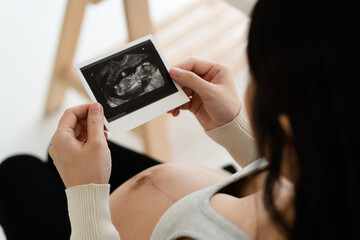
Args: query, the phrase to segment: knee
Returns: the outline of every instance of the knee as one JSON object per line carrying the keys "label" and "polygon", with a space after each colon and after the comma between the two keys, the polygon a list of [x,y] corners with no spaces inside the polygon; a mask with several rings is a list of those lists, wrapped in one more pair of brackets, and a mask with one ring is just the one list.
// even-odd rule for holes
{"label": "knee", "polygon": [[15,179],[19,177],[23,179],[23,177],[29,174],[32,170],[35,167],[43,164],[43,162],[39,159],[33,156],[27,155],[18,155],[7,158],[0,165],[0,183],[9,183],[13,181]]}

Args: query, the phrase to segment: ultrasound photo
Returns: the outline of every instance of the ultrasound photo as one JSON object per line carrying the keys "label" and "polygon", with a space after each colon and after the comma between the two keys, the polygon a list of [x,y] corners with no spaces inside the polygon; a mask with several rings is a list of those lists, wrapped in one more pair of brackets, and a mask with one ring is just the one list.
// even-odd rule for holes
{"label": "ultrasound photo", "polygon": [[110,107],[116,107],[137,97],[163,86],[165,82],[158,68],[148,61],[149,55],[147,54],[125,54],[122,61],[119,62],[112,60],[97,74],[96,79]]}
{"label": "ultrasound photo", "polygon": [[111,55],[85,66],[81,67],[80,70],[91,89],[97,101],[103,105],[105,116],[109,122],[115,120],[154,102],[178,91],[171,79],[167,70],[160,56],[151,40],[147,40],[117,53]]}

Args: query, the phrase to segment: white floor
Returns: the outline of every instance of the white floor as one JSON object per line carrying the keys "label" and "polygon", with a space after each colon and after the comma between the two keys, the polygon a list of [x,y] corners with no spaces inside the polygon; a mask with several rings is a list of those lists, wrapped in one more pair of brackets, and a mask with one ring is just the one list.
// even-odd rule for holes
{"label": "white floor", "polygon": [[[66,0],[32,0],[2,0],[0,11],[0,100],[1,107],[0,132],[0,162],[10,155],[22,153],[29,153],[44,159],[47,153],[47,148],[60,116],[67,107],[87,102],[87,100],[74,91],[69,90],[61,109],[46,117],[43,111],[53,63],[65,8]],[[185,113],[177,118],[170,118],[168,127],[171,141],[173,161],[193,164],[211,169],[216,169],[233,161],[222,147],[218,146],[207,137],[191,114]],[[86,14],[75,61],[82,61],[109,46],[113,46],[126,39],[126,27],[124,18],[122,14],[123,8],[120,0],[105,0],[97,5],[88,7]],[[190,0],[182,1],[150,0],[151,15],[154,21],[158,21],[174,12],[178,8],[192,1]],[[121,134],[112,133],[112,140],[142,153],[143,149],[141,140],[131,133]],[[239,93],[243,97],[247,79],[247,69],[243,69],[235,77]],[[0,240],[5,239],[0,230]]]}

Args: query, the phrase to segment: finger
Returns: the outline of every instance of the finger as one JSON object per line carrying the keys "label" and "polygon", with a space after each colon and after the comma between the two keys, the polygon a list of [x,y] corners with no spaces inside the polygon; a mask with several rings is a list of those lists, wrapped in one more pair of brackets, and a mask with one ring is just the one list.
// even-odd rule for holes
{"label": "finger", "polygon": [[212,87],[212,84],[206,81],[197,75],[193,72],[173,67],[170,71],[170,75],[172,79],[185,87],[189,88],[201,95],[208,94]]}
{"label": "finger", "polygon": [[70,128],[74,130],[76,126],[78,120],[86,118],[90,104],[83,104],[85,105],[81,105],[71,108],[67,109],[64,113],[59,122],[58,127],[59,128],[63,128],[65,129]]}
{"label": "finger", "polygon": [[194,91],[191,89],[187,87],[184,87],[183,90],[188,97],[191,97],[193,95]]}
{"label": "finger", "polygon": [[104,119],[102,106],[98,103],[92,103],[88,111],[87,118],[87,142],[91,144],[96,142],[96,143],[100,141],[105,141],[104,134]]}
{"label": "finger", "polygon": [[110,132],[108,131],[104,131],[104,135],[107,140],[110,136]]}
{"label": "finger", "polygon": [[201,107],[203,103],[199,95],[198,94],[194,94],[192,100],[191,99],[191,104],[188,109],[189,109],[189,111],[196,115],[196,114]]}
{"label": "finger", "polygon": [[196,58],[190,58],[186,60],[174,66],[174,67],[179,68],[180,68],[187,71],[191,71],[195,73],[200,76],[204,75],[209,72],[209,71],[212,67],[212,66],[216,65],[216,63],[209,61]]}
{"label": "finger", "polygon": [[87,138],[87,119],[82,119],[77,122],[80,124],[81,128],[81,132],[79,136],[78,135],[78,140],[83,141],[85,141]]}
{"label": "finger", "polygon": [[78,140],[81,142],[85,142],[87,139],[87,132],[86,131],[82,131],[81,134],[77,137],[77,141]]}
{"label": "finger", "polygon": [[111,134],[107,127],[104,125],[104,135],[107,140],[109,138]]}
{"label": "finger", "polygon": [[180,110],[181,106],[176,108],[175,108],[169,111],[168,112],[168,113],[173,115],[173,113],[174,113],[179,110]]}
{"label": "finger", "polygon": [[180,109],[178,108],[176,109],[175,110],[172,114],[175,118],[176,117],[180,114]]}
{"label": "finger", "polygon": [[77,121],[77,123],[74,129],[74,134],[77,139],[81,134],[82,130],[82,128],[81,123],[80,125]]}
{"label": "finger", "polygon": [[[189,88],[186,87],[182,89],[184,90],[184,91],[187,96],[191,99],[192,95],[193,95],[194,91]],[[183,106],[187,104],[189,103],[187,103],[177,108],[172,109],[166,112],[170,114],[171,114],[177,110],[178,109],[184,109]]]}
{"label": "finger", "polygon": [[[214,83],[226,80],[228,79],[232,79],[231,77],[231,73],[229,69],[215,62],[208,61],[200,59],[194,58],[190,58],[181,63],[174,66],[174,67],[193,72],[205,80]],[[180,82],[179,85],[181,86]],[[216,76],[219,75],[219,77]]]}
{"label": "finger", "polygon": [[191,105],[192,105],[192,101],[190,101],[184,104],[179,108],[182,110],[186,110],[190,109]]}
{"label": "finger", "polygon": [[176,110],[176,108],[168,111],[166,112],[170,114],[172,113]]}

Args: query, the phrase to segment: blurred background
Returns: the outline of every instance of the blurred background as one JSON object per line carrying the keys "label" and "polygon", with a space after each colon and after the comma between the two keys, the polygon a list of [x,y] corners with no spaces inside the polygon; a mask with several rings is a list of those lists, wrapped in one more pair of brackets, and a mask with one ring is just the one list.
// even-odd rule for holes
{"label": "blurred background", "polygon": [[[49,113],[44,113],[58,46],[67,3],[67,0],[1,0],[0,15],[0,90],[1,117],[0,128],[0,162],[11,155],[23,153],[34,155],[45,160],[51,137],[55,130],[59,119],[66,108],[80,104],[89,102],[89,98],[72,88],[68,88],[60,105]],[[155,35],[162,50],[170,65],[192,56],[215,60],[229,67],[233,74],[239,95],[243,99],[248,79],[248,70],[245,54],[247,30],[249,21],[247,15],[222,0],[197,1],[193,0],[148,0],[148,7]],[[78,63],[122,45],[129,40],[124,4],[121,0],[103,0],[96,4],[87,4],[73,62]],[[235,163],[225,150],[209,139],[193,116],[187,112],[183,112],[176,118],[166,116],[166,127],[171,162],[178,162],[192,164],[216,171],[226,165]],[[110,139],[120,144],[139,152],[145,153],[144,140],[135,130],[123,134],[112,132]],[[0,240],[5,239],[0,228]]]}

